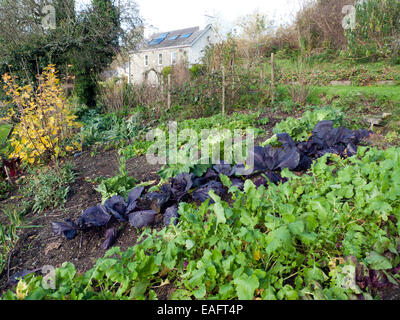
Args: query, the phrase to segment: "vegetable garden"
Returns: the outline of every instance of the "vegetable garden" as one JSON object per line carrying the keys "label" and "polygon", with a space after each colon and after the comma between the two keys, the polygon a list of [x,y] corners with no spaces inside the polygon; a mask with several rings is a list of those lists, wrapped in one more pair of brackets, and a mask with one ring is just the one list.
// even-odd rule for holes
{"label": "vegetable garden", "polygon": [[[356,26],[348,29],[343,26],[343,0],[311,1],[299,11],[292,25],[274,28],[275,23],[259,12],[240,18],[240,31],[219,38],[226,39],[205,48],[203,59],[191,67],[183,60],[170,67],[164,62],[160,86],[133,83],[124,77],[107,77],[143,39],[142,21],[135,1],[97,0],[75,12],[72,0],[63,8],[56,7],[70,13],[57,17],[56,30],[45,30],[35,22],[42,20],[35,1],[22,1],[20,7],[9,1],[0,4],[0,68],[2,77],[0,94],[0,300],[400,300],[400,46],[398,40],[400,7],[397,0],[355,1]],[[165,162],[150,162],[147,156],[156,149],[150,137],[156,130],[165,142]],[[234,150],[234,159],[230,159],[222,148],[239,136],[243,142],[254,142],[243,156],[243,145]],[[201,149],[199,162],[189,156]]]}
{"label": "vegetable garden", "polygon": [[[6,293],[4,298],[63,299],[154,299],[165,297],[162,288],[169,288],[168,299],[372,299],[385,290],[398,287],[399,255],[398,199],[400,191],[397,174],[400,169],[399,148],[380,150],[367,146],[371,132],[364,130],[354,131],[338,126],[342,121],[339,113],[334,121],[324,120],[332,116],[332,111],[323,110],[304,114],[302,118],[283,121],[274,127],[275,135],[260,146],[254,148],[255,161],[250,176],[243,177],[237,174],[242,165],[219,164],[183,170],[171,179],[152,187],[136,186],[127,196],[115,195],[100,204],[85,210],[78,219],[52,223],[52,231],[67,241],[76,237],[80,233],[105,231],[102,246],[103,250],[113,247],[85,273],[78,273],[73,263],[65,262],[56,270],[57,290],[43,290],[41,275],[35,273],[40,269],[26,270],[11,277],[17,288]],[[118,227],[109,227],[113,223],[128,223],[141,233],[136,244],[124,251],[113,245],[117,240]],[[290,121],[294,139],[281,129]],[[25,281],[14,282],[19,276],[25,276]]]}

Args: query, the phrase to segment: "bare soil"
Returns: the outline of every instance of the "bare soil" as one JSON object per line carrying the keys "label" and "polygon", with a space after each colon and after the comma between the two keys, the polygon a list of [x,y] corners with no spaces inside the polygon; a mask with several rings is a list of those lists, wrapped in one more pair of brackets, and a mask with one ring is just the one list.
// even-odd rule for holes
{"label": "bare soil", "polygon": [[[52,222],[64,221],[69,218],[75,220],[88,208],[101,203],[101,195],[94,190],[97,184],[90,182],[99,176],[108,178],[118,174],[118,150],[103,151],[93,155],[89,149],[77,157],[72,157],[69,161],[73,163],[78,176],[75,182],[71,185],[67,201],[63,208],[57,208],[53,210],[48,210],[41,214],[28,213],[25,218],[27,224],[44,227],[39,228],[23,229],[19,231],[19,239],[8,260],[8,264],[0,276],[0,296],[10,289],[9,276],[26,269],[32,270],[47,265],[59,267],[65,262],[72,262],[77,269],[78,273],[83,273],[91,269],[99,258],[104,256],[105,250],[100,247],[104,240],[105,229],[93,230],[80,234],[73,240],[69,241],[54,235],[50,226]],[[157,173],[162,167],[148,164],[144,155],[129,160],[126,167],[129,175],[134,177],[138,182],[146,182],[153,181],[156,185],[160,179]],[[130,247],[135,245],[139,236],[135,228],[131,227],[126,223],[113,222],[119,231],[118,238],[114,246],[120,247],[123,251]],[[276,113],[272,114],[266,113],[261,117],[269,117],[270,122],[262,127],[265,131],[265,136],[256,139],[256,145],[271,135],[272,128],[287,115]],[[175,289],[172,284],[158,289],[159,299],[167,299]],[[17,190],[12,198],[0,202],[0,210],[7,205],[23,201],[18,196]],[[400,299],[399,290],[394,290],[392,294],[384,292],[387,300]],[[162,228],[161,217],[158,217],[155,228]],[[290,115],[296,117],[301,116],[301,112]],[[2,219],[0,214],[0,224]]]}
{"label": "bare soil", "polygon": [[[94,230],[79,234],[74,240],[69,241],[54,235],[51,229],[51,222],[63,221],[69,218],[75,220],[88,208],[101,203],[101,195],[94,190],[96,184],[88,182],[99,176],[108,178],[118,174],[118,154],[116,150],[102,152],[92,157],[90,151],[86,151],[78,157],[69,159],[75,166],[79,178],[71,185],[67,201],[64,207],[46,211],[40,215],[29,213],[25,218],[28,225],[43,226],[42,228],[23,229],[19,231],[19,239],[9,258],[9,264],[0,276],[0,294],[10,288],[8,281],[11,275],[26,269],[32,270],[47,265],[58,267],[65,262],[72,262],[80,273],[84,273],[93,267],[97,259],[104,256],[105,250],[100,247],[103,242],[106,229]],[[157,172],[162,167],[149,165],[144,156],[129,160],[127,166],[128,173],[140,182],[154,181],[158,184],[159,180]],[[123,251],[136,244],[138,236],[136,229],[131,227],[127,224],[114,222],[114,226],[119,229],[118,239],[114,246],[119,246]],[[19,200],[0,202],[0,207],[11,203]],[[154,227],[160,227],[160,223]]]}

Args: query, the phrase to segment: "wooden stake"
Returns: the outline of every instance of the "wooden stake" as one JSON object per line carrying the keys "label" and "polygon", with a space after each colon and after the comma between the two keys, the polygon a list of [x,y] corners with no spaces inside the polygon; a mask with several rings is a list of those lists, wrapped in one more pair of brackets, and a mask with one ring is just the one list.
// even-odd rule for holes
{"label": "wooden stake", "polygon": [[222,67],[222,113],[224,116],[225,112],[225,70],[223,65]]}
{"label": "wooden stake", "polygon": [[275,70],[274,57],[274,53],[271,53],[271,86],[272,102],[276,101],[275,100]]}
{"label": "wooden stake", "polygon": [[167,100],[168,106],[168,110],[170,109],[171,105],[171,95],[170,90],[171,92],[170,88],[171,90],[171,74],[168,74],[168,102]]}
{"label": "wooden stake", "polygon": [[15,185],[13,181],[12,180],[9,169],[7,166],[3,166],[4,169],[8,180],[10,185],[14,187],[15,187]]}

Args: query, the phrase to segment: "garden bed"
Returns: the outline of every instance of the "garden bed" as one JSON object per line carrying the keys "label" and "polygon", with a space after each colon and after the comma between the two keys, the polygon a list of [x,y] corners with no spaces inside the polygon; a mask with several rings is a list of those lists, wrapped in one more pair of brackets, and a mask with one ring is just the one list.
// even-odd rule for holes
{"label": "garden bed", "polygon": [[[68,219],[76,220],[82,213],[87,208],[101,203],[101,194],[94,190],[97,184],[92,181],[99,177],[109,178],[115,176],[118,172],[118,150],[114,150],[93,152],[88,150],[76,157],[70,159],[78,175],[77,179],[71,186],[67,201],[64,207],[46,211],[40,214],[30,213],[25,217],[30,224],[43,226],[42,228],[22,229],[19,234],[19,239],[9,259],[9,264],[0,276],[0,295],[10,289],[9,276],[26,269],[31,270],[48,265],[59,267],[65,262],[71,262],[75,264],[78,272],[83,273],[91,269],[99,258],[103,257],[106,251],[101,247],[106,229],[102,230],[93,230],[81,234],[73,240],[69,241],[53,234],[50,223],[57,221],[62,221]],[[126,166],[129,175],[134,177],[138,182],[152,182],[155,186],[160,179],[157,173],[161,166],[148,165],[145,155],[128,160]],[[118,237],[114,246],[120,247],[123,251],[135,245],[138,237],[137,229],[126,224],[115,222],[113,226],[120,227]],[[286,116],[283,112],[259,116],[261,117],[271,116],[269,123],[261,127],[267,135],[271,134],[272,128]],[[0,202],[0,206],[21,203],[16,190],[7,201]],[[170,293],[167,286],[160,288],[161,295],[167,297]],[[159,220],[154,227],[159,228],[163,227],[161,214]],[[256,138],[255,144],[260,143],[265,140],[265,136]]]}
{"label": "garden bed", "polygon": [[[25,269],[35,269],[48,265],[59,267],[65,262],[70,262],[74,264],[79,274],[83,274],[94,266],[99,258],[103,257],[106,251],[101,248],[106,228],[94,230],[79,234],[74,240],[68,241],[53,234],[50,224],[55,221],[62,221],[69,218],[75,220],[81,215],[82,211],[101,202],[101,195],[94,190],[96,184],[92,181],[99,176],[108,178],[114,176],[118,170],[118,155],[116,150],[112,150],[93,155],[88,150],[72,161],[80,177],[72,184],[67,203],[63,209],[50,210],[38,215],[29,214],[26,218],[34,225],[42,225],[44,228],[34,229],[25,229],[19,234],[20,238],[9,259],[9,268],[5,268],[0,280],[0,290],[3,294],[9,288],[9,276]],[[128,173],[140,182],[147,182],[152,181],[153,186],[159,182],[158,171],[161,167],[148,165],[145,156],[130,159],[127,164]],[[122,252],[135,245],[140,235],[136,228],[115,221],[110,227],[117,227],[119,231],[118,237],[114,246],[120,247]],[[167,283],[154,288],[159,299],[169,299],[176,289],[173,283]],[[387,300],[399,299],[400,291],[398,287],[379,292],[380,297]],[[160,230],[164,227],[161,215],[158,215],[153,228]],[[275,125],[278,119],[274,119],[267,126],[262,127],[267,133]],[[229,197],[221,199],[231,204]],[[259,144],[264,138],[260,138],[255,143]],[[296,175],[301,175],[301,172],[295,172]],[[256,176],[252,180],[256,180],[260,176]]]}
{"label": "garden bed", "polygon": [[[33,224],[44,228],[22,229],[19,234],[20,238],[9,259],[9,276],[25,269],[33,269],[48,265],[59,267],[62,263],[67,261],[72,262],[77,266],[78,272],[84,272],[92,268],[97,259],[104,256],[105,250],[101,249],[101,244],[104,240],[104,232],[95,230],[85,233],[70,242],[54,235],[51,229],[51,222],[64,220],[69,218],[74,219],[78,218],[86,208],[101,202],[101,195],[93,189],[97,185],[88,181],[99,176],[108,177],[114,176],[118,169],[118,154],[116,150],[102,152],[92,157],[88,150],[77,158],[71,159],[79,176],[72,185],[65,207],[52,210],[48,210],[41,214],[30,213],[24,218]],[[161,168],[157,166],[152,166],[147,163],[146,158],[142,156],[128,161],[127,166],[128,173],[139,181],[158,181],[157,171]],[[135,244],[138,236],[135,228],[122,224],[118,239],[115,245],[125,249]],[[4,291],[10,288],[8,281],[8,268],[6,267],[0,278],[0,291]],[[20,201],[15,193],[15,200],[3,201],[0,205],[15,203]]]}

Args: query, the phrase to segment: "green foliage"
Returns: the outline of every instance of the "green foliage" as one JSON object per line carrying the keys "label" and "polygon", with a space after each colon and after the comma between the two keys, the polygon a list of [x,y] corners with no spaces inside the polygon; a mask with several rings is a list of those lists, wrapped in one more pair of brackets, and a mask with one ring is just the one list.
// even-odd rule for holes
{"label": "green foliage", "polygon": [[0,64],[0,75],[8,71],[8,65],[11,65],[16,75],[26,77],[26,71],[34,82],[37,69],[41,70],[50,63],[57,65],[63,74],[75,75],[76,94],[80,97],[81,102],[93,107],[95,103],[96,78],[112,61],[116,53],[121,52],[121,46],[131,47],[134,42],[141,38],[141,34],[137,30],[140,20],[136,5],[133,1],[127,6],[123,4],[119,6],[112,0],[94,0],[83,10],[75,11],[74,0],[58,0],[52,2],[56,9],[56,24],[54,29],[44,31],[42,24],[43,19],[41,4],[34,1],[24,1],[20,2],[4,1],[0,2],[0,22],[2,26],[0,30],[0,60],[5,63]]}
{"label": "green foliage", "polygon": [[204,71],[204,66],[200,64],[195,64],[189,68],[190,73],[193,78],[195,78],[203,74],[204,74],[205,70]]}
{"label": "green foliage", "polygon": [[257,124],[257,119],[259,118],[260,114],[256,112],[247,114],[243,113],[234,113],[228,116],[220,114],[210,117],[201,118],[195,119],[189,119],[178,123],[178,130],[191,129],[195,131],[199,134],[201,133],[201,130],[208,129],[227,129],[232,131],[238,129],[242,129],[253,128],[256,130],[253,125]]}
{"label": "green foliage", "polygon": [[145,132],[149,126],[140,120],[140,112],[136,112],[127,119],[124,117],[116,113],[102,114],[95,110],[90,110],[83,116],[82,121],[84,125],[81,130],[80,138],[84,146],[92,145],[98,143],[98,144],[107,143],[117,143],[132,139]]}
{"label": "green foliage", "polygon": [[[220,144],[220,160],[224,160],[224,142],[225,138],[233,138],[235,130],[240,130],[253,129],[256,137],[265,131],[254,126],[264,125],[269,122],[269,118],[261,118],[259,113],[244,114],[238,113],[234,113],[229,116],[224,116],[220,114],[211,117],[185,120],[178,123],[177,134],[186,129],[194,130],[199,138],[198,150],[202,150],[201,139],[202,130],[222,130],[208,136],[207,139],[210,145],[210,154],[201,156],[206,159],[211,157],[211,151],[214,146]],[[163,180],[167,180],[172,177],[184,172],[189,173],[193,173],[197,176],[201,176],[211,166],[211,161],[207,160],[210,164],[203,164],[197,165],[193,164],[193,160],[190,156],[190,149],[186,148],[182,148],[182,146],[190,146],[189,136],[184,139],[178,139],[178,149],[177,160],[178,164],[164,166],[158,173]],[[158,127],[168,133],[166,123]],[[167,133],[167,145],[169,138]],[[169,150],[166,151],[168,155]]]}
{"label": "green foliage", "polygon": [[[355,271],[352,259],[344,259],[351,255],[368,268],[375,270],[388,270],[399,264],[400,258],[397,249],[399,234],[400,184],[400,148],[382,151],[375,149],[360,148],[357,156],[343,160],[339,157],[327,154],[315,163],[309,174],[299,177],[286,170],[282,174],[290,179],[288,183],[257,188],[250,180],[246,181],[243,192],[234,187],[229,188],[233,201],[231,205],[223,201],[213,193],[210,194],[215,203],[211,205],[207,201],[198,208],[193,204],[182,203],[179,208],[180,224],[159,230],[145,230],[135,246],[124,252],[116,247],[108,251],[104,258],[98,260],[94,268],[83,275],[78,275],[73,264],[65,263],[56,271],[57,279],[56,290],[44,290],[40,283],[42,276],[27,276],[24,281],[28,289],[26,298],[55,299],[158,299],[154,287],[172,283],[176,289],[170,299],[216,299],[220,300],[243,299],[321,299],[325,300],[352,299],[356,293],[368,298],[374,293],[369,287],[362,290],[356,284],[346,281],[349,270]],[[10,290],[2,299],[16,299],[17,295]]]}
{"label": "green foliage", "polygon": [[316,108],[312,111],[306,111],[300,119],[289,117],[285,120],[279,123],[274,127],[273,132],[274,134],[283,133],[288,133],[292,137],[294,141],[302,141],[307,140],[310,135],[312,130],[318,122],[325,120],[332,120],[335,126],[338,126],[343,124],[345,116],[343,112],[338,109],[327,106],[323,108]]}
{"label": "green foliage", "polygon": [[137,181],[132,177],[128,176],[126,169],[126,160],[127,160],[124,156],[120,156],[119,163],[119,175],[110,178],[102,180],[101,183],[94,189],[98,192],[102,194],[102,201],[103,203],[108,199],[115,195],[119,195],[127,198],[128,193],[136,186]]}
{"label": "green foliage", "polygon": [[167,66],[162,69],[161,73],[163,76],[164,81],[167,81],[168,75],[170,75],[172,71],[172,66]]}
{"label": "green foliage", "polygon": [[76,93],[80,98],[80,102],[92,107],[96,104],[95,98],[96,92],[96,75],[103,71],[112,61],[115,55],[115,51],[119,49],[119,38],[121,35],[121,25],[118,9],[111,0],[93,0],[91,10],[82,13],[85,17],[83,24],[76,24],[74,30],[76,33],[86,31],[92,40],[82,42],[79,47],[73,46],[68,53],[69,63],[73,65],[72,71],[76,76],[75,87]]}
{"label": "green foliage", "polygon": [[29,169],[29,175],[21,191],[23,195],[28,198],[33,197],[33,211],[39,213],[47,209],[52,209],[64,204],[66,202],[69,189],[69,185],[75,181],[76,175],[73,169],[73,164],[67,163],[62,167],[57,166],[53,169],[48,167]]}
{"label": "green foliage", "polygon": [[346,35],[348,42],[348,52],[351,57],[356,58],[365,58],[371,60],[375,60],[379,58],[386,58],[391,57],[394,48],[393,47],[400,31],[400,3],[396,0],[366,0],[356,4],[356,25],[354,29],[348,29]]}
{"label": "green foliage", "polygon": [[95,98],[96,94],[96,85],[95,83],[89,74],[85,74],[81,73],[77,78],[75,82],[74,89],[74,93],[79,99],[80,104],[84,104],[93,108],[96,104]]}
{"label": "green foliage", "polygon": [[0,223],[0,272],[1,274],[6,265],[7,259],[11,251],[15,245],[19,238],[17,231],[18,227],[24,222],[22,221],[24,212],[19,212],[11,207],[6,207],[2,212],[1,216],[3,222],[5,217],[7,217],[6,223]]}
{"label": "green foliage", "polygon": [[134,157],[136,157],[144,155],[152,144],[153,142],[150,141],[140,140],[137,139],[131,144],[122,149],[119,150],[119,154],[124,157],[128,160]]}
{"label": "green foliage", "polygon": [[13,188],[7,181],[0,181],[0,200],[2,200],[6,199],[9,193],[10,192],[14,189]]}

